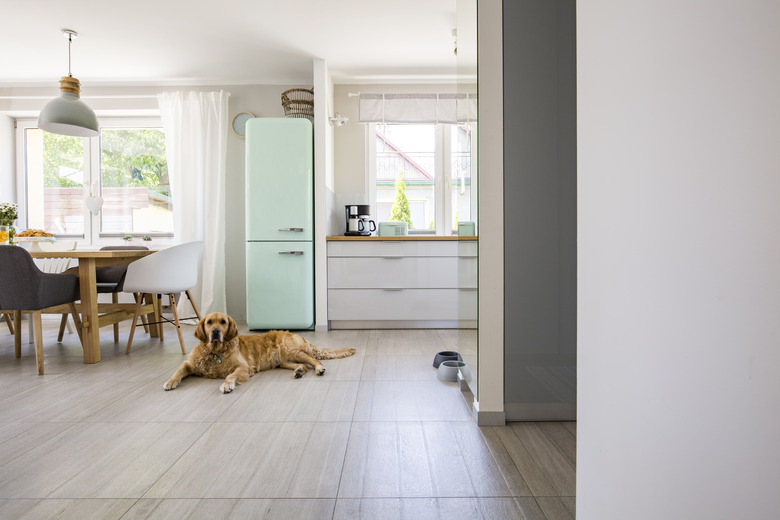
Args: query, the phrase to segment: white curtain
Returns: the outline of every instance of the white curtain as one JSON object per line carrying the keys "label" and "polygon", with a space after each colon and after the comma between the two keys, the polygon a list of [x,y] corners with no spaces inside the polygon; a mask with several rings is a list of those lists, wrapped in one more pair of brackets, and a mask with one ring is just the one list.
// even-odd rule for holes
{"label": "white curtain", "polygon": [[[218,311],[226,312],[225,253],[225,197],[226,153],[228,126],[228,92],[171,92],[158,94],[158,100],[165,134],[169,176],[173,203],[174,231],[178,242],[183,243],[200,240],[204,241],[204,248],[199,286],[192,290],[193,297],[202,314]],[[185,296],[177,307],[181,318],[191,317],[195,315]]]}
{"label": "white curtain", "polygon": [[477,93],[472,94],[360,94],[358,123],[445,123],[449,124],[473,122],[477,120]]}

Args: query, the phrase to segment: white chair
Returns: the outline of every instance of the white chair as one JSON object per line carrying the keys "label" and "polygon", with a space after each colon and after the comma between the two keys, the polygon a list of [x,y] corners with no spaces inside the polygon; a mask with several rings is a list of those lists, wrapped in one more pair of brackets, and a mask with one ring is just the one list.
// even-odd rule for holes
{"label": "white chair", "polygon": [[[189,290],[198,283],[200,258],[203,250],[203,242],[199,241],[182,244],[162,250],[130,263],[127,268],[122,288],[124,292],[147,294],[157,294],[156,305],[162,321],[158,324],[171,321],[161,316],[161,297],[164,293],[169,296],[182,353],[186,354],[176,303],[176,295],[183,292],[188,296],[199,321],[201,317]],[[142,298],[138,298],[125,354],[129,354],[136,325],[139,317]],[[162,325],[158,328],[160,340],[163,339]]]}
{"label": "white chair", "polygon": [[[43,272],[57,274],[66,271],[70,265],[71,259],[64,257],[57,257],[53,258],[39,258],[34,261]],[[49,252],[72,251],[76,249],[77,245],[77,241],[57,241],[55,242],[38,242],[36,248],[42,251]]]}

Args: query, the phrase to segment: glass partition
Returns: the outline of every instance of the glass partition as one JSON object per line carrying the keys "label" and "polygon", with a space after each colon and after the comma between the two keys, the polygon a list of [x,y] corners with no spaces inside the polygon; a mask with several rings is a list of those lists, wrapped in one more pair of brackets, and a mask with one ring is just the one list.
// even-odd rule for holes
{"label": "glass partition", "polygon": [[[458,133],[453,136],[451,149],[453,169],[457,174],[450,183],[453,213],[453,227],[458,231],[459,311],[458,348],[469,370],[471,377],[467,382],[474,397],[478,401],[478,346],[477,333],[478,255],[477,238],[479,225],[477,201],[478,183],[478,153],[477,144],[478,122],[477,77],[477,0],[458,0],[457,7],[456,51],[458,99],[463,106],[458,113],[467,115],[464,122],[458,126]],[[461,208],[468,208],[467,212]]]}

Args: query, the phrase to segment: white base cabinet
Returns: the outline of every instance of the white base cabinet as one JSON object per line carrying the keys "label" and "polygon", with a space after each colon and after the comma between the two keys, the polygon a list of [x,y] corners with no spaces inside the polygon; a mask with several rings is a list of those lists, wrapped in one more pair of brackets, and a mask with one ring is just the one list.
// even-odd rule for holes
{"label": "white base cabinet", "polygon": [[477,241],[399,241],[328,241],[328,317],[331,328],[354,328],[469,327],[477,325]]}

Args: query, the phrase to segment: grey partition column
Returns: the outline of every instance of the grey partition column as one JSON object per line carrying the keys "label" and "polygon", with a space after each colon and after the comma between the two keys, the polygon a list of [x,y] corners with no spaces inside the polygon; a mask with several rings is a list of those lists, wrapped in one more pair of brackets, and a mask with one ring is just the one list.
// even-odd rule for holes
{"label": "grey partition column", "polygon": [[575,0],[519,0],[504,2],[504,111],[505,275],[505,408],[507,420],[570,420],[576,418],[576,50]]}

